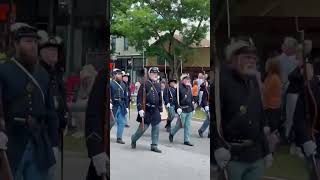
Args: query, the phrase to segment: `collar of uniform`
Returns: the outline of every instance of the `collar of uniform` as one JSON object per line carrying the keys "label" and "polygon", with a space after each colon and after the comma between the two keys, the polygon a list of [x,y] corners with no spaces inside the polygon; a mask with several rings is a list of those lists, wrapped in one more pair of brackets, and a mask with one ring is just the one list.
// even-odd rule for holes
{"label": "collar of uniform", "polygon": [[41,59],[40,62],[40,66],[41,64],[43,68],[44,67],[48,72],[49,73],[54,73],[55,72],[55,68],[46,63],[45,61]]}

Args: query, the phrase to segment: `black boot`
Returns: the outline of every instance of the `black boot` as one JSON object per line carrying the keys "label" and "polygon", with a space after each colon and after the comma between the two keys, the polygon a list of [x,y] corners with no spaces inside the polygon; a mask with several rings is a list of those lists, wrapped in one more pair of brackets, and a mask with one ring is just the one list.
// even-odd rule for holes
{"label": "black boot", "polygon": [[173,136],[170,132],[169,136],[169,140],[172,144],[173,140]]}
{"label": "black boot", "polygon": [[132,149],[135,149],[136,147],[136,142],[133,142],[132,140],[131,145]]}
{"label": "black boot", "polygon": [[159,153],[161,153],[163,152],[159,149],[158,149],[157,145],[151,145],[151,151]]}
{"label": "black boot", "polygon": [[193,146],[195,146],[189,142],[184,142],[184,145]]}
{"label": "black boot", "polygon": [[199,129],[198,132],[200,137],[203,138],[203,131]]}
{"label": "black boot", "polygon": [[125,144],[125,143],[121,138],[117,138],[117,141],[116,142],[120,144]]}

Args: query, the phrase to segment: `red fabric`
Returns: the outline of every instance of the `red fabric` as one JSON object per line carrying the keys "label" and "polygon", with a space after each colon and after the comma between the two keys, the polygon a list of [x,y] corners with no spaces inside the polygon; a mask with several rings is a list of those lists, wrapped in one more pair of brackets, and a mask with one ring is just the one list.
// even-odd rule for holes
{"label": "red fabric", "polygon": [[68,97],[67,96],[67,101],[70,102],[73,100],[74,96],[73,89],[74,91],[75,86],[80,85],[80,77],[78,76],[72,76],[68,78],[67,77],[66,85],[66,89]]}
{"label": "red fabric", "polygon": [[[9,10],[9,6],[6,2],[6,4],[0,4],[0,21],[3,21],[4,22],[8,20],[8,15],[7,17]],[[16,15],[16,5],[13,5],[13,13],[15,17]]]}

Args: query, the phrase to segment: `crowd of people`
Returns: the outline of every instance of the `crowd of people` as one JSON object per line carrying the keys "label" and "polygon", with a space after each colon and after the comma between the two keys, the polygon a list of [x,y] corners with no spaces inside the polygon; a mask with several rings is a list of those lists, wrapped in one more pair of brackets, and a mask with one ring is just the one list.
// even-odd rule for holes
{"label": "crowd of people", "polygon": [[229,180],[248,180],[261,179],[265,173],[265,169],[271,166],[273,162],[273,154],[277,152],[279,146],[282,145],[292,144],[291,152],[305,158],[307,164],[306,168],[309,173],[309,179],[313,180],[317,179],[317,164],[319,164],[320,142],[319,136],[320,124],[318,115],[320,99],[319,93],[320,89],[320,82],[314,73],[313,66],[310,55],[312,44],[310,40],[306,40],[301,45],[294,37],[285,37],[281,48],[283,53],[268,58],[265,65],[266,71],[266,75],[263,81],[257,68],[258,52],[251,38],[247,37],[238,37],[232,39],[231,43],[226,47],[226,60],[221,67],[220,84],[220,106],[214,108],[219,108],[221,115],[221,119],[214,118],[214,126],[211,139],[213,147],[214,157],[211,162],[226,171],[215,170],[217,176],[224,177],[227,175]]}
{"label": "crowd of people", "polygon": [[[155,152],[162,153],[158,146],[159,130],[161,121],[166,121],[165,127],[169,135],[169,141],[172,142],[175,135],[182,127],[184,130],[184,144],[190,146],[194,146],[190,141],[190,135],[191,121],[195,113],[197,106],[200,106],[202,111],[206,114],[203,125],[199,130],[199,136],[202,137],[209,125],[209,92],[210,84],[208,75],[200,73],[196,81],[197,83],[191,84],[191,77],[187,74],[182,74],[179,81],[175,79],[165,80],[159,78],[160,70],[156,67],[150,67],[144,79],[135,83],[135,88],[133,88],[127,80],[130,75],[118,69],[113,69],[110,81],[110,95],[111,119],[115,119],[111,123],[111,127],[115,124],[117,124],[117,143],[125,144],[122,138],[125,124],[127,124],[130,105],[131,100],[130,95],[136,93],[136,102],[138,114],[137,120],[140,124],[137,130],[131,138],[131,147],[136,149],[136,144],[138,140],[148,128],[151,124],[152,141],[151,150]],[[176,119],[176,125],[172,127],[172,121]]]}

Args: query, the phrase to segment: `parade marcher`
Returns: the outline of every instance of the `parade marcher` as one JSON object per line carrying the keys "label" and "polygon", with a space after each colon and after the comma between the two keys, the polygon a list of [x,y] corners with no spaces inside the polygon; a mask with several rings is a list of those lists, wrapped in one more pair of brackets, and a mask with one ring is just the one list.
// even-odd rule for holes
{"label": "parade marcher", "polygon": [[[139,91],[138,89],[137,102],[138,116],[137,120],[140,124],[137,130],[133,136],[132,134],[131,141],[131,145],[134,150],[136,147],[136,143],[140,137],[141,137],[151,124],[152,128],[151,131],[151,140],[152,138],[151,151],[159,153],[163,152],[158,148],[159,128],[161,120],[161,114],[163,110],[162,105],[162,101],[160,84],[157,81],[159,70],[157,67],[151,67],[148,71],[148,80],[145,74],[145,79],[143,84],[141,84]],[[145,120],[142,123],[142,117]],[[143,103],[145,98],[145,104]],[[144,109],[144,105],[145,107],[145,112]]]}
{"label": "parade marcher", "polygon": [[[122,78],[123,82],[125,85],[127,91],[128,103],[127,107],[128,107],[130,111],[131,94],[130,84],[129,77],[130,79],[130,74],[128,73],[123,72],[123,74]],[[130,117],[128,116],[129,112],[128,112],[126,116],[126,120],[128,121]],[[125,127],[128,128],[130,127],[127,122],[126,123]]]}
{"label": "parade marcher", "polygon": [[[309,180],[317,180],[319,177],[316,176],[316,171],[320,172],[320,169],[315,170],[313,166],[312,158],[315,157],[316,163],[319,169],[320,163],[320,126],[319,115],[316,115],[315,110],[320,113],[320,82],[314,75],[313,68],[312,64],[308,63],[306,67],[307,71],[307,81],[309,81],[311,92],[314,98],[315,102],[313,102],[312,96],[308,93],[307,95],[304,90],[305,86],[304,85],[303,70],[302,68],[295,72],[297,78],[295,82],[299,92],[293,119],[293,128],[295,132],[295,140],[296,144],[302,148],[304,153],[305,158],[307,163],[307,169],[309,173]],[[316,121],[315,126],[313,126],[314,120]],[[314,133],[314,140],[313,137],[313,131]],[[315,115],[317,119],[314,119]],[[308,100],[306,103],[306,98]],[[314,108],[317,107],[317,109]]]}
{"label": "parade marcher", "polygon": [[272,161],[272,155],[269,150],[267,139],[264,133],[265,119],[259,86],[255,76],[256,70],[257,51],[250,38],[239,38],[237,39],[232,39],[231,44],[227,46],[226,53],[226,58],[230,66],[222,66],[221,73],[219,80],[220,90],[221,122],[216,122],[217,127],[212,129],[212,133],[211,138],[214,157],[218,166],[226,171],[229,180],[254,180],[261,179],[264,174],[265,167],[271,167]]}
{"label": "parade marcher", "polygon": [[[201,104],[200,104],[202,111],[206,113],[206,118],[202,125],[198,131],[200,137],[203,137],[203,132],[209,127],[210,123],[210,115],[209,107],[210,87],[209,78],[211,77],[207,77],[207,80],[202,84],[200,88],[203,93]],[[210,138],[210,130],[209,128],[208,138]]]}
{"label": "parade marcher", "polygon": [[184,145],[193,146],[194,146],[190,141],[190,133],[191,123],[192,117],[194,113],[194,104],[192,95],[192,91],[190,81],[190,77],[188,74],[184,74],[182,75],[181,76],[181,81],[178,86],[179,86],[177,92],[177,103],[176,111],[180,118],[178,119],[176,124],[174,128],[171,131],[169,135],[169,142],[173,142],[174,135],[178,132],[178,131],[182,126],[184,129]]}
{"label": "parade marcher", "polygon": [[117,125],[117,143],[121,144],[125,144],[125,143],[122,139],[123,134],[126,122],[126,115],[129,111],[128,106],[128,102],[127,89],[125,85],[122,81],[122,71],[119,69],[114,69],[112,72],[113,77],[110,83],[110,90],[112,105],[112,109]]}
{"label": "parade marcher", "polygon": [[177,108],[177,92],[176,85],[177,81],[174,79],[173,79],[168,82],[170,86],[165,88],[163,97],[165,105],[168,111],[168,117],[167,122],[165,126],[165,127],[167,130],[167,132],[171,132],[171,123],[173,120],[176,114],[175,109],[176,106]]}
{"label": "parade marcher", "polygon": [[[1,117],[5,122],[5,129],[0,129],[0,136],[8,136],[8,141],[7,154],[13,175],[15,180],[43,180],[52,179],[49,175],[49,170],[55,167],[58,151],[58,118],[55,110],[53,98],[50,85],[50,77],[44,68],[39,65],[38,50],[38,43],[39,37],[37,34],[37,29],[24,23],[16,23],[11,26],[11,30],[13,34],[15,51],[15,55],[11,59],[6,61],[0,65],[0,81]],[[0,145],[1,149],[6,149],[1,145]]]}
{"label": "parade marcher", "polygon": [[108,180],[110,177],[110,173],[109,171],[110,163],[109,159],[110,155],[110,132],[109,134],[110,123],[108,123],[109,119],[106,112],[106,106],[105,102],[107,101],[106,93],[107,83],[108,82],[107,75],[107,68],[103,68],[105,69],[100,70],[96,77],[93,85],[91,91],[86,112],[85,132],[87,149],[88,149],[88,155],[91,160],[86,180],[100,180],[102,176],[106,175]]}
{"label": "parade marcher", "polygon": [[51,37],[44,31],[37,31],[40,38],[39,47],[40,61],[40,65],[48,72],[50,80],[50,86],[54,101],[54,105],[59,119],[59,140],[60,138],[59,144],[60,150],[63,154],[63,139],[64,131],[68,122],[69,118],[69,112],[67,104],[67,93],[64,84],[63,77],[63,73],[57,66],[58,60],[59,46],[61,46],[62,40],[58,37]]}

